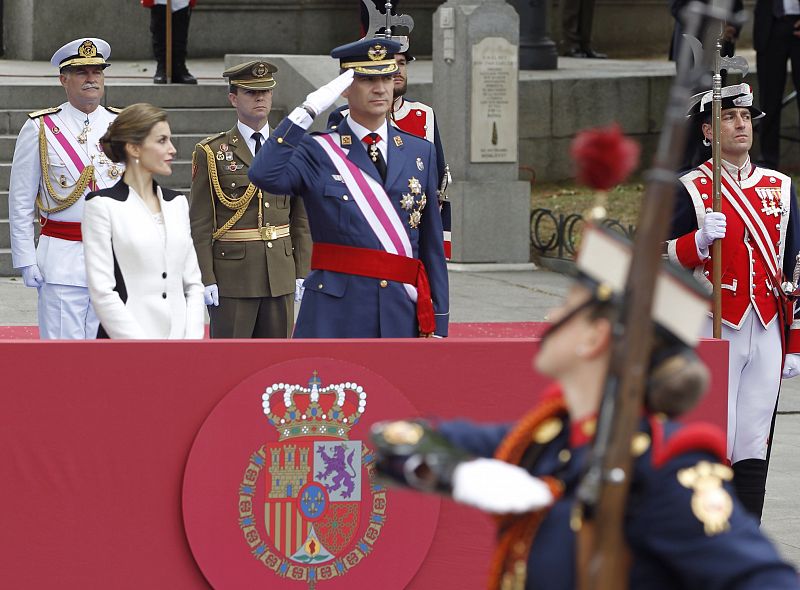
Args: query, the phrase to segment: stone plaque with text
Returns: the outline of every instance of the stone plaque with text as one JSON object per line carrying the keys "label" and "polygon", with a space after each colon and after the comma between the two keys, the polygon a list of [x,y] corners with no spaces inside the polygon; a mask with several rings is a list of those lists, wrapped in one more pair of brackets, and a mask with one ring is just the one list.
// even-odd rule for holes
{"label": "stone plaque with text", "polygon": [[472,46],[471,161],[476,163],[505,162],[516,162],[518,155],[517,145],[518,97],[518,47],[503,38],[489,37]]}

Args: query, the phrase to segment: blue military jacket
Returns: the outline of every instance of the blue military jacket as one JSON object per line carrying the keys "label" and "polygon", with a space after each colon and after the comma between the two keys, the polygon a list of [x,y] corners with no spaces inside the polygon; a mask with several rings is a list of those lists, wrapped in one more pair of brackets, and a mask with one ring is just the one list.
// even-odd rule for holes
{"label": "blue military jacket", "polygon": [[[259,187],[276,194],[297,194],[304,198],[313,242],[333,244],[378,250],[384,250],[329,158],[313,138],[287,118],[279,125],[256,157],[249,171],[249,179]],[[417,337],[418,331],[415,304],[411,301],[401,283],[390,281],[384,287],[379,279],[323,270],[312,270],[304,282],[305,291],[294,334],[297,338],[310,337],[334,338],[347,337]],[[448,280],[442,240],[441,218],[436,204],[437,164],[433,147],[429,142],[401,131],[389,125],[386,190],[407,232],[414,256],[423,262],[429,278],[438,335],[447,336],[449,305]],[[351,131],[346,118],[335,132],[339,138],[349,136],[348,141],[339,142],[352,163],[379,182],[380,177],[364,146]],[[419,226],[413,229],[409,224],[410,212],[401,206],[402,195],[409,192],[412,178],[418,180],[428,198]]]}
{"label": "blue military jacket", "polygon": [[[640,430],[651,444],[639,447],[640,455],[636,458],[625,523],[625,532],[631,555],[630,590],[800,589],[797,573],[779,557],[775,549],[759,530],[757,522],[736,501],[729,481],[723,487],[734,500],[733,511],[728,520],[729,529],[713,534],[707,533],[703,522],[693,513],[692,501],[697,491],[683,485],[678,478],[680,471],[695,468],[702,462],[717,464],[719,457],[706,449],[710,425],[680,427],[654,418],[641,421]],[[571,424],[564,417],[562,430],[549,442],[541,446],[535,463],[524,466],[535,476],[553,476],[564,484],[564,494],[552,507],[541,523],[530,550],[525,588],[529,590],[573,590],[576,586],[575,562],[576,538],[570,527],[570,517],[587,452],[590,432],[581,432],[589,423]],[[507,425],[488,426],[462,421],[442,423],[438,430],[454,444],[477,456],[490,458],[510,429]],[[720,451],[724,453],[724,438],[718,433]]]}

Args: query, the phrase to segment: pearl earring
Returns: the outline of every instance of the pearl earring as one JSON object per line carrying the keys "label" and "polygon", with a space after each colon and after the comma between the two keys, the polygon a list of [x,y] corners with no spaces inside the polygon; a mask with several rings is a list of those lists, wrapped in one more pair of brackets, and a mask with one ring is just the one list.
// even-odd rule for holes
{"label": "pearl earring", "polygon": [[711,141],[706,138],[704,138],[702,142],[704,146],[708,147],[711,146]]}

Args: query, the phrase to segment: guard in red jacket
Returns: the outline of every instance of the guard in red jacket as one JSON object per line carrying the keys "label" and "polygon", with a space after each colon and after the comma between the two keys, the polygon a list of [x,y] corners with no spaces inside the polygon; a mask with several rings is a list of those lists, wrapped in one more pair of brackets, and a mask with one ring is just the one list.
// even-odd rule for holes
{"label": "guard in red jacket", "polygon": [[[722,212],[712,212],[712,164],[710,159],[682,176],[672,226],[672,239],[666,244],[669,258],[694,271],[695,275],[711,289],[710,279],[712,268],[709,248],[715,239],[722,239],[722,337],[730,342],[727,454],[735,473],[735,487],[744,505],[760,518],[763,506],[772,422],[777,402],[781,377],[794,377],[800,366],[800,333],[794,329],[792,306],[785,297],[782,284],[793,276],[800,243],[800,225],[794,189],[790,178],[776,171],[756,166],[750,160],[749,151],[752,145],[752,120],[762,117],[763,113],[753,106],[753,95],[748,84],[739,84],[722,88],[721,148],[722,164],[721,176]],[[710,142],[712,95],[710,90],[700,98],[692,109],[706,142]],[[711,335],[711,319],[706,334]]]}

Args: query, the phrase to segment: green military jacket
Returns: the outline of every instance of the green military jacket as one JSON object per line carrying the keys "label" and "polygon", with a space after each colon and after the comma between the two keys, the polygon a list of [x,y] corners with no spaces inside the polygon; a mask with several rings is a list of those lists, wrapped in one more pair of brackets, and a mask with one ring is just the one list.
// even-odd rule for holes
{"label": "green military jacket", "polygon": [[[230,131],[207,138],[196,146],[193,157],[190,215],[192,234],[204,285],[217,284],[221,297],[275,297],[292,293],[295,288],[295,279],[305,277],[309,271],[311,244],[308,222],[302,199],[296,196],[268,194],[251,185],[247,175],[254,156],[235,125]],[[289,226],[289,236],[272,239],[247,241],[226,241],[226,230],[252,230],[268,226]]]}

